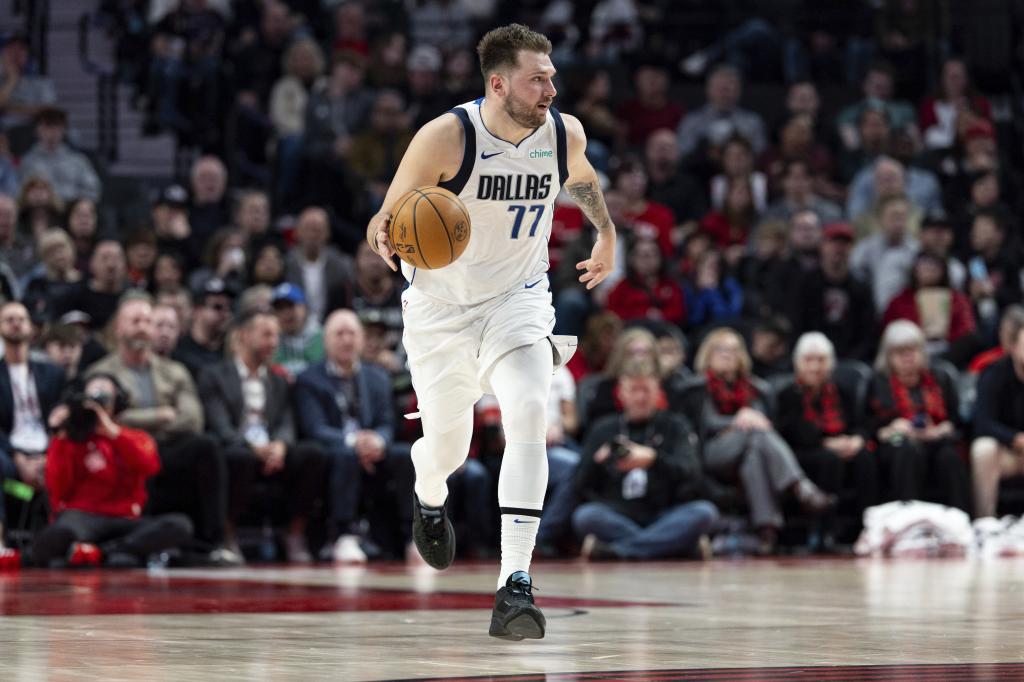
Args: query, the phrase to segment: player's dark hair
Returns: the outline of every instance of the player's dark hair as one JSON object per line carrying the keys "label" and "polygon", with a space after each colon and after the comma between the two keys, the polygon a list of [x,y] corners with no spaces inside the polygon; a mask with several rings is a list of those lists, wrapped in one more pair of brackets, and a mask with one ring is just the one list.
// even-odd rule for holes
{"label": "player's dark hair", "polygon": [[477,49],[482,73],[485,78],[499,69],[518,66],[517,55],[520,50],[550,54],[553,46],[548,38],[522,24],[514,23],[488,31],[478,44]]}

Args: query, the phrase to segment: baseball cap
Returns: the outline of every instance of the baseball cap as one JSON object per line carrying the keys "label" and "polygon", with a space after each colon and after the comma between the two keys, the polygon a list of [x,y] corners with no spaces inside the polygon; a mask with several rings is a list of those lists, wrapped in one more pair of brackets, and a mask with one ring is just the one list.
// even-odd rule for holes
{"label": "baseball cap", "polygon": [[222,278],[214,276],[207,279],[199,286],[195,292],[195,298],[201,302],[208,296],[215,295],[222,295],[233,299],[236,294],[234,288]]}
{"label": "baseball cap", "polygon": [[841,240],[854,241],[854,232],[848,223],[831,223],[824,228],[823,233],[823,238],[830,240]]}
{"label": "baseball cap", "polygon": [[288,302],[294,304],[306,304],[306,300],[302,288],[290,283],[283,283],[274,288],[271,299],[271,304],[275,305],[280,302]]}
{"label": "baseball cap", "polygon": [[163,188],[158,195],[155,205],[167,205],[177,207],[186,207],[189,202],[189,196],[187,190],[179,184],[172,184]]}
{"label": "baseball cap", "polygon": [[430,45],[420,45],[413,49],[408,57],[406,66],[408,70],[438,72],[442,65],[442,57],[440,51],[436,48]]}
{"label": "baseball cap", "polygon": [[60,325],[91,325],[92,320],[90,315],[84,311],[76,310],[72,310],[62,315],[58,321]]}

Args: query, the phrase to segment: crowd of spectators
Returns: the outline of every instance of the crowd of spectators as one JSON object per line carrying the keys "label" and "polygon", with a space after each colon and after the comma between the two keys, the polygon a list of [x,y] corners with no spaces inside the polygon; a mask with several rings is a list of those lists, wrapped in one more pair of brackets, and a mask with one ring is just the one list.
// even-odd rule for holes
{"label": "crowd of spectators", "polygon": [[[555,378],[549,409],[549,488],[538,548],[553,557],[582,550],[591,559],[695,556],[725,546],[704,541],[744,526],[751,551],[771,554],[793,529],[816,550],[853,537],[863,508],[887,500],[929,499],[982,516],[997,513],[1001,480],[1024,474],[1024,350],[1020,226],[1022,187],[1015,48],[1022,45],[1014,2],[971,14],[969,2],[929,0],[838,3],[827,11],[812,0],[773,3],[635,0],[513,2],[308,0],[103,0],[96,3],[118,45],[120,78],[133,85],[148,133],[170,132],[193,160],[186,177],[166,179],[144,207],[141,225],[113,219],[104,174],[74,143],[73,126],[46,77],[33,69],[23,34],[6,35],[0,48],[0,282],[3,353],[0,382],[0,530],[32,530],[30,508],[58,475],[49,470],[78,450],[57,446],[62,391],[94,381],[126,398],[101,436],[104,456],[121,444],[140,468],[133,501],[117,514],[163,520],[154,526],[129,525],[107,553],[121,558],[174,544],[213,563],[232,564],[251,556],[359,561],[407,553],[411,490],[416,401],[402,352],[401,280],[365,245],[364,230],[418,125],[483,93],[472,46],[484,29],[520,20],[552,37],[561,109],[581,118],[619,237],[617,270],[591,293],[577,282],[574,266],[593,246],[593,231],[570,199],[558,197],[550,243],[556,332],[580,336],[579,353]],[[495,552],[493,494],[504,444],[496,402],[485,397],[478,406],[471,457],[449,482],[462,551],[481,557]],[[37,563],[100,539],[95,525],[72,517],[32,560]]]}

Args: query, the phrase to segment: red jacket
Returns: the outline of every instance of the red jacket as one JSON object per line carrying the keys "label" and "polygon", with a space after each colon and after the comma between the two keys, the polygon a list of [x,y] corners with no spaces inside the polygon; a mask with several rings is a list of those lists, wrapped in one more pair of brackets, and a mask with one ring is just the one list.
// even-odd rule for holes
{"label": "red jacket", "polygon": [[684,325],[686,320],[686,311],[682,289],[677,283],[666,277],[662,277],[652,291],[631,277],[620,281],[610,293],[607,300],[607,309],[619,316],[622,320],[647,319],[665,320],[680,326]]}
{"label": "red jacket", "polygon": [[68,509],[73,509],[100,515],[135,518],[139,517],[147,498],[145,482],[159,471],[160,463],[155,442],[146,432],[121,426],[119,437],[113,440],[94,434],[85,442],[75,442],[63,437],[56,437],[51,440],[47,453],[46,480],[51,508],[55,514]]}
{"label": "red jacket", "polygon": [[[974,331],[976,327],[976,323],[970,301],[962,292],[952,290],[950,316],[951,316],[947,340],[951,343]],[[916,292],[910,289],[906,289],[891,301],[883,316],[883,328],[893,321],[899,319],[909,320],[920,326],[920,320],[916,300]]]}
{"label": "red jacket", "polygon": [[716,247],[723,249],[733,246],[746,244],[750,235],[749,229],[732,225],[723,213],[713,210],[706,214],[700,221],[699,230],[709,236]]}
{"label": "red jacket", "polygon": [[[939,103],[936,97],[930,96],[924,99],[919,109],[919,125],[922,133],[938,123],[938,116],[936,112],[936,105]],[[989,121],[992,121],[992,115],[991,106],[988,100],[982,95],[975,95],[971,100],[971,106],[977,115]]]}
{"label": "red jacket", "polygon": [[638,213],[628,210],[624,212],[624,216],[628,222],[633,223],[633,230],[641,235],[653,238],[657,240],[665,257],[670,258],[675,250],[672,241],[672,232],[675,222],[675,218],[671,209],[664,205],[653,201],[647,201],[643,211]]}

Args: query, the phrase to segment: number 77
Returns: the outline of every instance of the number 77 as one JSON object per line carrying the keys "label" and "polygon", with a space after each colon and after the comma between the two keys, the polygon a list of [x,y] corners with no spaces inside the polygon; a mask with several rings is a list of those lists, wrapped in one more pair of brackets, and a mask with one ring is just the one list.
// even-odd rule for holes
{"label": "number 77", "polygon": [[518,239],[524,216],[528,210],[535,215],[533,222],[528,233],[528,237],[534,237],[545,208],[545,205],[533,205],[528,207],[524,205],[512,205],[508,207],[508,212],[515,212],[516,214],[511,234],[511,239]]}

